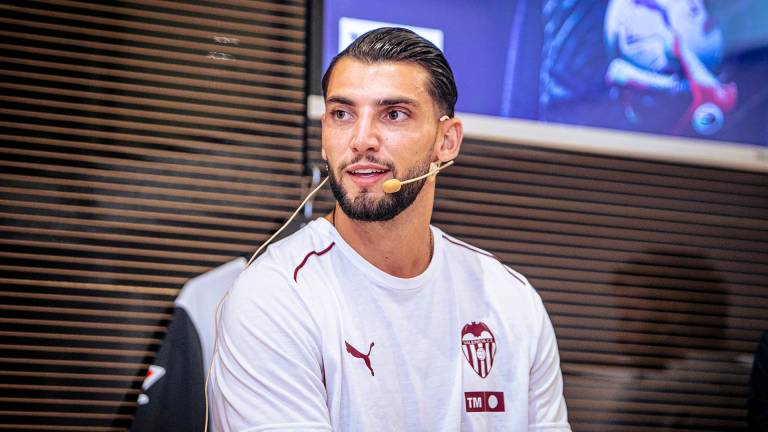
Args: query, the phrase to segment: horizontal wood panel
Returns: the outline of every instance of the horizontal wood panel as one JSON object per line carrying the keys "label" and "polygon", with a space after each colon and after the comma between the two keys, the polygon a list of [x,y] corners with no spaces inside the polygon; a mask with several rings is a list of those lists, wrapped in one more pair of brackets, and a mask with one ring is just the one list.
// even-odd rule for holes
{"label": "horizontal wood panel", "polygon": [[[91,90],[95,85],[105,91],[109,91],[108,95],[115,98],[116,94],[127,95],[123,100],[134,102],[134,98],[154,103],[163,103],[174,98],[182,99],[191,104],[204,104],[212,113],[240,113],[244,111],[255,117],[297,122],[303,120],[300,111],[302,107],[301,103],[280,101],[268,99],[227,94],[219,91],[212,98],[210,94],[202,94],[196,91],[172,87],[168,87],[160,89],[156,86],[119,81],[108,80],[103,76],[99,79],[74,77],[70,72],[67,77],[33,72],[26,69],[23,82],[32,82],[33,86],[26,86],[17,82],[18,71],[10,69],[0,69],[0,75],[9,82],[2,83],[4,87],[21,89],[33,88],[39,93],[44,87],[46,92],[56,92],[60,94],[69,89],[79,89],[90,97],[107,98],[100,93]],[[146,139],[150,137],[137,136],[136,139]],[[194,141],[189,141],[185,145],[193,145]]]}
{"label": "horizontal wood panel", "polygon": [[[254,29],[264,31],[264,27],[274,28],[268,24],[282,23],[299,27],[293,31],[275,32],[280,35],[290,35],[295,38],[302,39],[304,35],[304,28],[303,11],[295,9],[293,14],[282,15],[273,13],[267,14],[255,14],[253,9],[245,11],[241,14],[221,6],[207,8],[190,6],[182,7],[175,6],[168,9],[168,12],[153,12],[144,6],[148,5],[161,6],[170,4],[155,1],[145,2],[127,2],[116,7],[112,5],[103,5],[87,2],[68,0],[38,0],[43,3],[66,6],[118,14],[120,16],[159,20],[169,22],[175,22],[182,16],[186,27],[208,27],[213,26],[218,27],[222,22],[226,22],[236,29],[240,28],[250,30]],[[199,17],[180,14],[184,11],[198,10],[205,9],[206,13],[199,13]],[[132,5],[139,6],[135,9],[122,6]],[[260,18],[266,21],[260,23]],[[82,13],[79,17],[86,15]],[[238,25],[238,21],[243,23]]]}
{"label": "horizontal wood panel", "polygon": [[75,399],[73,398],[65,400],[58,399],[38,398],[14,398],[0,397],[0,402],[9,403],[24,403],[47,404],[57,404],[55,405],[69,404],[91,406],[118,406],[125,407],[130,406],[134,403],[131,401],[118,401],[96,400],[91,400]]}
{"label": "horizontal wood panel", "polygon": [[[45,237],[52,236],[70,238],[76,238],[75,242],[78,243],[85,239],[100,240],[105,243],[118,242],[141,244],[153,244],[159,249],[163,249],[163,246],[171,239],[153,238],[150,240],[144,240],[144,236],[80,231],[74,231],[58,229],[51,229],[11,226],[0,227],[0,232],[36,235]],[[219,252],[224,251],[236,254],[246,248],[241,242],[235,243],[215,243],[204,241],[177,239],[174,241],[181,247],[196,248],[206,250],[210,252]]]}
{"label": "horizontal wood panel", "polygon": [[[636,217],[674,220],[692,216],[701,218],[702,222],[717,225],[731,217],[748,219],[754,217],[754,208],[748,205],[740,204],[728,205],[716,203],[708,204],[708,213],[701,213],[700,201],[689,200],[690,195],[681,191],[680,195],[686,195],[685,199],[676,197],[670,198],[648,195],[631,195],[624,192],[607,191],[598,189],[601,185],[588,181],[593,187],[586,190],[573,187],[573,182],[556,186],[523,183],[513,175],[508,181],[492,181],[488,179],[466,177],[468,168],[456,167],[456,180],[444,178],[443,187],[464,193],[468,200],[487,201],[483,194],[494,193],[501,193],[526,197],[530,200],[530,207],[536,207],[540,199],[532,198],[540,196],[566,201],[567,206],[562,209],[582,213],[600,213],[610,211],[621,211],[632,214]],[[758,206],[762,201],[748,196],[740,200]],[[621,205],[625,208],[611,208],[610,205]],[[512,181],[516,182],[512,188],[508,183]],[[538,204],[543,207],[550,207],[545,204]],[[731,198],[739,196],[731,194]],[[761,229],[759,225],[754,229]]]}
{"label": "horizontal wood panel", "polygon": [[[671,408],[682,403],[679,396],[661,391],[641,391],[626,389],[620,386],[615,388],[611,387],[600,387],[584,386],[572,389],[573,393],[568,395],[571,402],[570,407],[574,409],[587,408],[590,400],[594,409],[609,409],[615,412],[624,409],[631,409],[636,408],[635,403],[646,401],[653,401],[665,407],[664,411],[659,410],[659,412],[668,412]],[[695,411],[718,412],[732,416],[737,413],[731,412],[734,408],[739,409],[742,401],[737,397],[688,394],[682,406],[677,406],[678,410],[690,405]],[[594,400],[579,397],[579,393],[584,394],[591,392],[614,392],[620,392],[626,402],[618,403],[614,406],[606,406],[602,404],[596,404]]]}
{"label": "horizontal wood panel", "polygon": [[[25,72],[31,67],[37,73],[47,72],[55,74],[65,74],[85,77],[94,75],[103,79],[133,81],[139,85],[154,86],[160,94],[171,95],[174,90],[203,91],[195,98],[201,98],[213,92],[218,98],[218,93],[222,93],[225,97],[238,96],[251,96],[251,104],[257,104],[261,107],[269,107],[288,110],[300,110],[302,104],[298,100],[301,94],[296,90],[276,88],[270,83],[261,87],[256,83],[245,85],[235,82],[221,80],[227,77],[213,76],[205,76],[195,77],[188,74],[170,74],[175,69],[169,69],[169,75],[164,75],[156,72],[148,71],[122,70],[115,67],[103,67],[82,65],[77,62],[79,57],[72,55],[65,58],[72,59],[67,63],[58,58],[52,58],[47,61],[19,57],[2,59],[7,64],[2,67],[13,71],[19,69]],[[0,43],[0,49],[9,50],[15,46]],[[56,78],[48,77],[46,81],[56,81]],[[282,98],[286,100],[274,100],[270,98]],[[280,82],[286,81],[282,78]]]}
{"label": "horizontal wood panel", "polygon": [[140,0],[138,1],[127,1],[124,3],[135,5],[139,7],[150,6],[167,9],[174,12],[181,11],[188,11],[202,16],[228,17],[249,22],[256,21],[278,22],[300,27],[304,27],[304,20],[295,16],[303,16],[305,12],[304,8],[298,5],[299,3],[292,5],[287,2],[280,3],[253,2],[246,4],[241,2],[236,9],[231,10],[223,7],[218,7],[214,8],[195,4],[181,4],[174,2],[163,0]]}
{"label": "horizontal wood panel", "polygon": [[[284,180],[287,184],[290,177],[277,174],[270,174],[265,185],[263,181],[265,177],[250,179],[246,182],[228,181],[224,179],[208,179],[190,176],[183,176],[184,172],[176,175],[169,175],[161,172],[157,173],[142,173],[138,177],[134,171],[128,171],[124,172],[102,168],[78,167],[59,165],[43,165],[32,162],[23,162],[0,160],[0,166],[18,168],[22,171],[27,170],[34,170],[39,172],[35,178],[34,182],[46,182],[44,175],[67,175],[71,177],[78,177],[77,174],[85,174],[100,177],[104,182],[118,180],[123,181],[164,183],[173,186],[190,189],[189,186],[196,186],[220,190],[233,190],[238,193],[249,192],[255,193],[261,192],[278,194],[282,191],[291,191],[291,189],[283,186],[275,180]],[[230,177],[230,179],[237,179],[237,177]]]}
{"label": "horizontal wood panel", "polygon": [[3,425],[0,425],[0,430],[15,430],[48,431],[66,431],[89,432],[124,432],[129,429],[124,428],[119,428],[96,426],[95,427],[78,425],[79,426],[67,426],[45,425],[15,424],[7,424]]}
{"label": "horizontal wood panel", "polygon": [[[39,352],[49,354],[57,354],[64,353],[75,354],[82,358],[88,355],[101,355],[127,357],[134,357],[140,360],[146,358],[153,356],[154,350],[117,349],[105,348],[91,348],[69,347],[38,345],[2,344],[0,349],[29,352]],[[111,340],[107,339],[103,336],[99,336],[91,341],[106,342],[111,342],[119,344],[148,344],[159,345],[160,341],[158,340],[117,339]],[[69,338],[57,335],[55,338],[65,341],[72,340],[83,341],[88,339],[78,339],[84,335],[77,334],[77,338]],[[14,335],[3,332],[4,335],[10,337],[30,337],[22,334]],[[157,331],[162,331],[163,327],[159,327]],[[37,338],[46,338],[43,336],[34,336]],[[37,333],[29,332],[29,334],[39,335]]]}
{"label": "horizontal wood panel", "polygon": [[[664,386],[669,380],[652,373],[643,374],[643,370],[636,370],[629,373],[624,369],[614,368],[604,366],[599,369],[588,366],[574,364],[564,368],[564,373],[571,382],[566,391],[576,393],[580,391],[601,392],[625,392],[629,394],[637,395],[637,399],[656,400],[679,400],[682,393],[685,398],[692,398],[693,403],[699,401],[701,405],[706,401],[728,401],[728,406],[734,406],[744,401],[739,398],[743,391],[743,382],[738,382],[734,384],[678,380],[675,384],[675,392],[668,391]],[[570,373],[569,369],[575,369],[580,368],[580,373]],[[637,375],[631,373],[636,371]]]}
{"label": "horizontal wood panel", "polygon": [[[565,220],[570,222],[600,226],[659,231],[673,233],[694,234],[700,237],[720,237],[766,241],[768,234],[760,220],[752,218],[734,218],[718,216],[677,212],[653,211],[628,207],[621,204],[608,205],[559,201],[521,196],[498,197],[492,202],[493,194],[454,190],[443,190],[445,198],[479,213],[534,219]],[[491,206],[488,202],[496,203]]]}
{"label": "horizontal wood panel", "polygon": [[483,157],[480,163],[487,168],[503,168],[511,163],[523,162],[523,171],[541,172],[556,176],[578,177],[609,180],[634,184],[645,184],[676,188],[681,188],[704,191],[732,192],[737,184],[740,193],[766,197],[766,191],[760,187],[764,173],[703,167],[690,164],[678,164],[656,160],[646,161],[639,159],[605,156],[520,145],[511,146],[507,143],[494,143],[472,140],[470,145],[463,146],[459,161],[464,165],[472,165],[476,157]]}
{"label": "horizontal wood panel", "polygon": [[[227,31],[232,33],[239,32],[246,34],[261,34],[267,36],[279,36],[289,39],[300,40],[304,39],[303,29],[292,30],[288,29],[281,29],[276,26],[263,26],[246,23],[239,23],[217,17],[212,19],[196,18],[184,16],[182,21],[180,16],[174,14],[158,13],[130,9],[114,5],[101,5],[92,3],[63,0],[48,1],[48,6],[44,0],[34,2],[37,8],[12,5],[4,5],[6,9],[18,12],[22,12],[43,17],[60,18],[81,22],[95,23],[127,29],[140,29],[149,31],[170,32],[182,35],[205,31],[201,29],[220,29],[223,22],[227,21]],[[75,7],[80,8],[77,13],[61,12],[55,11],[52,6]],[[88,10],[107,12],[106,17],[95,14],[82,13]],[[31,1],[26,3],[31,6]]]}
{"label": "horizontal wood panel", "polygon": [[[303,16],[307,13],[303,0],[287,0],[279,2],[274,2],[255,0],[232,0],[224,4],[219,4],[215,10],[207,7],[203,10],[209,11],[214,10],[219,14],[236,16],[240,17],[241,11],[264,13],[269,13],[266,17],[271,17],[273,13],[294,16]],[[170,6],[171,9],[193,10],[198,11],[201,9],[199,6],[190,4],[179,4],[165,0],[149,0],[149,4],[161,6],[165,7]],[[132,3],[145,4],[143,0],[126,1],[126,3]],[[222,8],[233,8],[232,12]],[[296,24],[303,26],[303,24]]]}
{"label": "horizontal wood panel", "polygon": [[[7,101],[31,104],[38,104],[39,102],[31,98],[42,93],[47,96],[46,101],[53,95],[80,100],[77,104],[61,102],[56,102],[51,105],[63,108],[83,109],[84,101],[90,99],[93,105],[106,102],[112,102],[126,105],[162,108],[171,111],[180,109],[178,102],[156,97],[152,98],[148,95],[133,96],[103,93],[90,91],[71,90],[57,87],[51,87],[45,84],[35,85],[28,85],[13,83],[0,83],[0,87],[19,93],[32,94],[26,98],[6,96]],[[198,113],[205,118],[206,123],[211,116],[227,116],[243,118],[247,121],[254,120],[265,120],[302,123],[301,117],[289,113],[269,112],[265,110],[258,110],[222,107],[209,104],[204,104],[200,103],[185,103],[183,107],[184,111]],[[274,127],[271,131],[295,133],[294,129]],[[137,110],[123,110],[123,113],[137,115]],[[119,113],[113,106],[110,114]],[[234,125],[243,127],[242,123]]]}
{"label": "horizontal wood panel", "polygon": [[[133,419],[131,415],[124,414],[102,413],[92,413],[88,412],[80,413],[76,412],[42,411],[33,411],[19,410],[15,411],[9,410],[0,410],[0,416],[18,416],[22,418],[18,420],[30,419],[35,417],[54,418],[87,419],[120,420],[118,419],[128,420]],[[30,406],[29,409],[34,409],[34,406]],[[73,407],[77,407],[77,405],[73,405]],[[49,427],[49,424],[44,427]]]}
{"label": "horizontal wood panel", "polygon": [[[527,229],[545,234],[550,233],[560,233],[570,235],[577,235],[600,239],[604,238],[620,240],[629,240],[684,247],[701,247],[764,254],[765,250],[761,242],[748,239],[680,234],[670,231],[660,231],[648,229],[652,226],[630,226],[626,223],[622,223],[620,218],[615,219],[615,224],[620,226],[591,225],[587,223],[572,223],[568,218],[569,214],[556,209],[540,211],[514,207],[503,207],[493,204],[464,204],[446,199],[439,198],[436,203],[447,212],[456,213],[435,214],[434,220],[439,223],[445,220],[451,221],[471,218],[473,220],[481,219],[485,225],[497,227],[510,226],[510,221],[515,221],[511,226],[516,229]],[[545,214],[547,218],[533,219],[534,215]],[[585,220],[586,215],[580,217]]]}
{"label": "horizontal wood panel", "polygon": [[[49,241],[18,239],[8,240],[0,239],[0,244],[5,245],[11,245],[26,246],[43,249],[47,252],[53,250],[59,253],[67,251],[75,251],[89,253],[94,253],[132,256],[137,262],[141,262],[151,259],[188,260],[190,261],[195,260],[199,262],[225,262],[229,259],[233,259],[234,255],[188,252],[166,251],[159,250],[157,251],[137,248],[123,247],[116,249],[112,246],[106,246],[92,245],[80,243],[68,244],[57,241]],[[263,234],[263,239],[267,239],[267,234]]]}
{"label": "horizontal wood panel", "polygon": [[14,363],[27,366],[34,365],[45,365],[74,366],[84,368],[95,368],[118,369],[122,369],[126,371],[133,371],[148,367],[149,364],[128,362],[108,362],[92,361],[70,360],[57,360],[34,358],[30,358],[0,357],[0,363]]}
{"label": "horizontal wood panel", "polygon": [[[34,41],[25,41],[19,37],[18,46],[7,43],[0,44],[0,48],[14,54],[18,53],[21,58],[30,56],[51,58],[57,63],[65,64],[65,69],[79,70],[69,66],[68,62],[84,62],[101,64],[118,69],[134,69],[147,71],[145,73],[156,75],[166,74],[172,76],[196,76],[200,79],[210,75],[210,71],[206,70],[206,66],[218,66],[220,61],[206,56],[205,53],[194,55],[177,54],[176,63],[166,63],[162,61],[164,51],[151,52],[158,57],[145,57],[129,58],[130,51],[118,51],[126,56],[120,56],[70,52],[66,45],[55,48],[43,48],[35,46]],[[267,84],[284,88],[281,94],[285,97],[299,98],[301,94],[294,90],[287,89],[300,85],[301,69],[294,66],[282,66],[283,72],[291,75],[281,76],[269,75],[265,73],[268,69],[267,63],[245,62],[243,72],[233,68],[217,70],[214,78],[241,82],[245,84],[258,83],[263,86]],[[0,35],[8,37],[15,36],[0,30]],[[157,80],[158,76],[153,76],[152,80]],[[61,61],[68,60],[67,64]],[[19,50],[19,45],[24,47]]]}
{"label": "horizontal wood panel", "polygon": [[72,308],[66,307],[42,306],[37,306],[6,304],[0,304],[0,309],[6,313],[19,312],[26,312],[33,313],[36,317],[44,314],[69,315],[104,318],[129,319],[132,321],[146,320],[150,322],[155,322],[168,321],[171,317],[171,313],[165,313],[138,311],[125,311],[101,309]]}
{"label": "horizontal wood panel", "polygon": [[[721,208],[723,212],[735,211],[742,212],[752,207],[764,208],[765,203],[753,195],[729,192],[693,189],[686,187],[675,188],[665,184],[661,186],[657,183],[630,183],[613,179],[605,179],[570,176],[567,184],[555,180],[550,174],[539,172],[528,172],[511,169],[495,169],[491,180],[487,169],[473,165],[467,166],[461,164],[453,168],[455,177],[460,177],[464,181],[483,179],[489,182],[489,188],[501,192],[512,189],[517,190],[525,190],[550,196],[552,191],[557,192],[559,187],[572,193],[581,193],[583,197],[614,197],[631,202],[640,202],[645,206],[649,205],[648,198],[654,198],[652,204],[658,208],[665,208],[661,205],[695,210],[695,206],[703,200],[709,203],[708,207]],[[564,191],[559,194],[568,198]],[[515,183],[512,188],[509,183]],[[569,199],[576,199],[572,195]],[[463,162],[464,156],[460,156]],[[692,189],[696,193],[691,194]],[[645,202],[639,201],[645,198]]]}
{"label": "horizontal wood panel", "polygon": [[[39,120],[47,120],[74,123],[80,125],[124,128],[133,131],[164,133],[171,135],[176,134],[189,137],[197,136],[212,139],[219,139],[223,141],[238,141],[244,143],[263,140],[266,145],[299,147],[301,143],[298,139],[263,135],[265,136],[256,136],[235,132],[220,131],[211,129],[195,128],[183,126],[172,126],[156,124],[147,124],[137,121],[114,120],[106,118],[52,113],[0,108],[0,113],[28,119],[25,123],[35,123]],[[72,133],[79,128],[72,128]]]}
{"label": "horizontal wood panel", "polygon": [[[180,43],[171,45],[169,40],[166,47],[146,48],[144,44],[129,45],[125,44],[119,46],[120,57],[112,58],[96,54],[80,54],[87,59],[104,63],[112,63],[125,66],[132,66],[202,75],[207,71],[191,64],[200,63],[211,63],[217,61],[210,58],[206,49],[217,48],[211,44]],[[227,54],[240,55],[236,58],[237,70],[256,72],[282,72],[288,76],[265,75],[260,81],[283,86],[297,86],[301,84],[301,68],[289,65],[275,65],[260,60],[275,59],[291,62],[301,62],[301,56],[288,53],[274,53],[234,47],[226,47]],[[87,48],[96,52],[109,52],[117,48],[112,44],[72,38],[65,36],[47,36],[4,30],[0,32],[6,41],[20,46],[35,45],[41,41],[51,48],[36,47],[32,52],[60,57],[73,57],[72,51],[83,51]],[[246,81],[253,80],[254,75],[243,72],[232,71],[225,74],[231,78]],[[160,59],[170,54],[171,61],[178,64],[179,68],[175,71]],[[202,52],[192,54],[183,51],[182,48],[186,48],[190,51],[202,50]],[[3,21],[13,24],[19,21],[8,19]],[[242,55],[244,53],[253,55],[250,60]],[[75,27],[69,30],[76,31]]]}
{"label": "horizontal wood panel", "polygon": [[[243,193],[210,192],[206,191],[180,189],[169,187],[158,187],[142,185],[133,185],[120,183],[93,182],[74,180],[33,178],[29,177],[25,179],[19,176],[7,175],[1,175],[4,180],[27,180],[29,185],[38,187],[31,193],[39,195],[50,193],[64,194],[60,190],[69,185],[74,190],[87,190],[92,191],[92,195],[104,195],[100,200],[109,200],[113,193],[120,194],[124,197],[143,193],[155,197],[175,198],[184,197],[190,201],[203,200],[229,204],[236,203],[243,206],[259,203],[279,208],[284,206],[293,207],[298,199],[294,200],[273,198],[266,196],[256,196]],[[2,191],[12,194],[26,195],[30,194],[29,187],[2,187]],[[77,196],[78,192],[66,192],[72,196]],[[47,191],[41,188],[49,188],[58,190]],[[270,188],[265,188],[268,193]]]}
{"label": "horizontal wood panel", "polygon": [[[0,212],[0,217],[5,217],[10,226],[17,218],[19,223],[24,222],[30,225],[37,222],[41,225],[48,224],[55,224],[61,227],[87,226],[93,228],[97,227],[107,229],[119,233],[125,231],[134,232],[139,231],[159,234],[217,238],[246,241],[253,243],[264,239],[263,234],[256,233],[249,231],[257,228],[267,230],[273,227],[275,223],[269,223],[254,221],[245,226],[239,226],[243,230],[229,229],[211,229],[165,226],[157,226],[156,221],[134,222],[108,221],[96,219],[52,216],[36,214],[10,213]],[[189,272],[202,272],[208,268],[204,267],[178,264],[173,268],[163,264],[147,262],[143,268],[147,269],[158,268],[169,270],[179,270]],[[129,263],[106,260],[100,260],[96,258],[87,258],[83,262],[98,263],[106,265],[133,266]],[[3,253],[7,257],[15,256],[32,259],[33,257],[21,254],[14,255]],[[68,257],[55,257],[61,261],[68,261]],[[216,219],[210,218],[211,223]],[[124,217],[124,213],[119,213]]]}
{"label": "horizontal wood panel", "polygon": [[[580,245],[574,247],[570,246],[532,243],[526,243],[516,236],[502,235],[494,239],[473,236],[473,244],[479,247],[501,251],[509,256],[510,262],[519,262],[514,258],[514,254],[524,254],[531,257],[540,257],[544,259],[563,257],[582,257],[590,260],[596,264],[595,270],[599,269],[608,264],[618,264],[637,259],[641,259],[645,255],[627,250],[619,250],[588,248]],[[731,281],[728,276],[745,277],[762,276],[767,274],[768,267],[759,263],[745,263],[740,261],[722,260],[717,262],[717,271]],[[664,268],[670,271],[661,272],[658,268],[654,269],[649,268],[648,274],[657,274],[669,277],[688,271],[693,271],[697,269],[695,260],[678,257]],[[615,266],[611,270],[617,270]],[[664,256],[659,252],[659,256]],[[468,232],[472,230],[464,230]]]}
{"label": "horizontal wood panel", "polygon": [[[85,373],[69,373],[47,372],[21,371],[6,371],[0,371],[0,376],[11,377],[37,378],[50,379],[55,379],[76,380],[76,382],[91,381],[116,381],[128,383],[134,383],[143,381],[144,376],[103,374]],[[134,389],[129,389],[124,390],[127,392]]]}
{"label": "horizontal wood panel", "polygon": [[[552,247],[561,253],[567,254],[572,251],[571,256],[594,255],[596,259],[602,258],[605,254],[627,256],[629,261],[632,256],[643,255],[638,250],[654,248],[659,249],[659,254],[663,255],[666,248],[663,243],[640,240],[612,239],[607,238],[565,234],[559,231],[547,232],[533,232],[513,227],[487,224],[480,224],[477,220],[471,223],[459,224],[462,215],[441,214],[442,225],[448,227],[448,230],[456,235],[481,240],[491,239],[498,240],[506,240],[508,245],[515,242],[520,242],[530,248],[543,247]],[[747,268],[746,272],[764,272],[768,267],[768,253],[750,252],[691,247],[678,247],[678,253],[693,255],[700,255],[704,254],[711,259],[717,260],[717,265],[742,265]]]}
{"label": "horizontal wood panel", "polygon": [[[282,126],[274,124],[263,125],[253,124],[252,120],[261,120],[256,117],[234,120],[217,118],[216,114],[220,114],[220,110],[211,110],[190,114],[175,114],[162,111],[156,108],[169,104],[156,103],[152,100],[143,101],[144,106],[139,106],[135,109],[119,108],[112,106],[102,106],[103,102],[118,103],[123,103],[127,106],[131,103],[135,104],[135,100],[131,101],[126,97],[107,95],[92,98],[94,103],[87,103],[85,97],[80,97],[74,92],[68,92],[55,89],[42,100],[30,97],[18,97],[7,95],[3,96],[6,101],[26,106],[32,105],[47,109],[78,111],[97,116],[123,116],[130,118],[142,119],[148,115],[147,109],[155,108],[148,117],[154,123],[190,125],[201,124],[212,128],[251,131],[260,133],[289,134],[297,134],[296,129],[289,126]],[[80,101],[73,103],[50,99],[51,94],[62,95],[67,93]],[[5,86],[11,90],[20,90],[18,85]],[[188,105],[184,105],[183,109],[193,108]],[[180,111],[177,103],[175,110]]]}
{"label": "horizontal wood panel", "polygon": [[[91,193],[91,194],[76,192],[53,191],[38,189],[26,189],[22,198],[19,192],[21,188],[0,188],[0,192],[4,192],[10,195],[20,195],[19,203],[38,197],[49,197],[53,198],[79,200],[87,199],[105,206],[112,204],[133,205],[139,208],[143,206],[168,209],[181,209],[194,210],[202,212],[213,212],[237,215],[242,215],[272,217],[281,217],[287,209],[279,207],[275,210],[254,208],[253,202],[249,208],[239,199],[232,200],[238,202],[239,206],[235,207],[224,202],[213,204],[196,204],[197,200],[179,201],[173,201],[154,198],[135,198],[128,196],[119,196]],[[284,205],[291,202],[287,200],[279,200],[260,197],[267,204],[279,203]]]}

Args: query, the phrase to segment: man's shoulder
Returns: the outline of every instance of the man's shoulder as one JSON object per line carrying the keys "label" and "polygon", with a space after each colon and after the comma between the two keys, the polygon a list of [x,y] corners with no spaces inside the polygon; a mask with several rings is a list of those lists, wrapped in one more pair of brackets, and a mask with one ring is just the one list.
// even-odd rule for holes
{"label": "man's shoulder", "polygon": [[292,275],[296,268],[311,255],[323,254],[334,245],[334,240],[328,231],[324,220],[319,219],[309,223],[292,234],[270,245],[264,254],[254,261],[254,269],[260,269],[279,272]]}
{"label": "man's shoulder", "polygon": [[484,298],[487,304],[501,311],[505,319],[522,323],[529,322],[537,322],[544,312],[540,295],[523,275],[505,264],[495,254],[446,234],[441,233],[446,250],[447,268],[456,273],[450,278],[463,280],[464,284],[459,288],[473,299]]}
{"label": "man's shoulder", "polygon": [[268,246],[265,251],[249,266],[242,273],[235,286],[257,282],[261,285],[270,285],[277,283],[284,285],[295,281],[295,275],[313,255],[323,255],[334,246],[334,240],[323,225],[323,221],[315,220],[290,235]]}
{"label": "man's shoulder", "polygon": [[503,263],[495,254],[456,238],[443,232],[440,232],[441,237],[443,238],[447,254],[450,260],[459,260],[466,263],[470,260],[475,260],[478,264],[478,270],[500,279],[508,279],[523,287],[530,287],[528,280],[520,273]]}

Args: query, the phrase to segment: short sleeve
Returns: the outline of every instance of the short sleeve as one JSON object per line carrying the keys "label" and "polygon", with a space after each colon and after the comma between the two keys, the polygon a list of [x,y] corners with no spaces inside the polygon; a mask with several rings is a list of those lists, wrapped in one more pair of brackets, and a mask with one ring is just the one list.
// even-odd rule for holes
{"label": "short sleeve", "polygon": [[530,373],[529,402],[529,431],[566,432],[571,431],[567,418],[567,410],[563,392],[563,382],[560,367],[560,360],[554,330],[540,297],[536,294],[534,302],[534,308],[537,314],[539,336],[533,362]]}
{"label": "short sleeve", "polygon": [[308,306],[303,300],[292,281],[280,273],[279,269],[263,264],[245,271],[224,300],[219,318],[217,348],[211,372],[212,423],[216,432],[235,431],[267,431],[280,430],[303,431],[331,431],[326,394],[323,378],[319,330]]}

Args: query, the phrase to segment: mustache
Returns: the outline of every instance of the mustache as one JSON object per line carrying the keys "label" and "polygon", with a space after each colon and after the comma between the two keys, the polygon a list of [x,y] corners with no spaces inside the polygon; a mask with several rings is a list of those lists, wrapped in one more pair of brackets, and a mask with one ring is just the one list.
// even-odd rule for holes
{"label": "mustache", "polygon": [[338,171],[341,172],[345,170],[345,168],[363,161],[370,163],[379,165],[384,166],[391,171],[396,171],[393,162],[383,160],[378,158],[373,155],[359,155],[354,157],[347,161],[344,161],[338,164]]}

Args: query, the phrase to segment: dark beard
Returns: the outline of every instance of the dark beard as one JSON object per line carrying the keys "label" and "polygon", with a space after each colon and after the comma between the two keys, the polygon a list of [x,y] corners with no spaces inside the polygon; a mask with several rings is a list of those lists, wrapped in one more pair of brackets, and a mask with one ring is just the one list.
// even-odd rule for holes
{"label": "dark beard", "polygon": [[[374,222],[387,221],[392,219],[410,206],[416,200],[427,178],[415,182],[403,185],[400,191],[390,194],[385,194],[380,200],[376,201],[369,195],[367,189],[363,189],[354,200],[350,200],[346,191],[336,177],[334,170],[329,170],[329,183],[334,196],[344,213],[350,218],[357,221]],[[429,168],[429,161],[425,161],[407,171],[401,179],[405,180],[425,174]]]}

